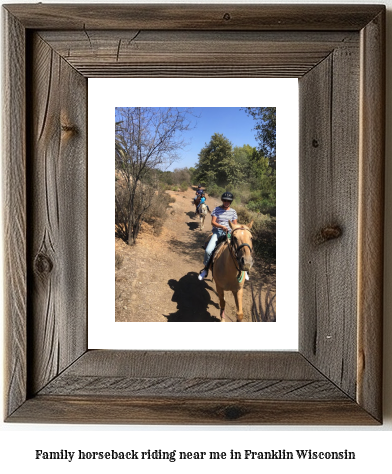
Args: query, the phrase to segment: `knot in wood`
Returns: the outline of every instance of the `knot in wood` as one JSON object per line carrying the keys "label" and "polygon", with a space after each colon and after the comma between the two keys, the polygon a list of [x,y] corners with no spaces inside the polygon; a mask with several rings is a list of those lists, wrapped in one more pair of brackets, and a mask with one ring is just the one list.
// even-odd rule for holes
{"label": "knot in wood", "polygon": [[231,19],[231,15],[229,13],[225,13],[223,17],[224,20],[229,21]]}
{"label": "knot in wood", "polygon": [[34,267],[37,272],[41,274],[48,274],[52,271],[53,267],[53,263],[51,259],[45,254],[41,252],[36,256],[34,263]]}
{"label": "knot in wood", "polygon": [[312,145],[315,149],[316,148],[320,145],[319,144],[318,140],[314,139],[312,141]]}
{"label": "knot in wood", "polygon": [[224,415],[226,419],[231,420],[235,420],[243,416],[243,412],[240,407],[234,406],[229,406],[224,409]]}
{"label": "knot in wood", "polygon": [[77,128],[75,126],[69,125],[61,125],[61,130],[64,132],[76,133],[77,132]]}
{"label": "knot in wood", "polygon": [[342,229],[337,225],[330,225],[332,226],[327,226],[321,229],[319,233],[316,236],[315,240],[316,244],[321,244],[327,241],[332,240],[338,238],[342,235]]}

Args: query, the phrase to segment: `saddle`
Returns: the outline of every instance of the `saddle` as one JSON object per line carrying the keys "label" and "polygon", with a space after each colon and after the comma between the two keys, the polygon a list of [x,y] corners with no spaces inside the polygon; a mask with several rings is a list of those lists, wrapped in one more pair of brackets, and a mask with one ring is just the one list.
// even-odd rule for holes
{"label": "saddle", "polygon": [[[224,249],[226,241],[227,242],[228,242],[227,235],[223,235],[219,237],[218,238],[217,243],[214,249],[211,254],[207,267],[209,270],[210,268],[213,275],[213,265],[215,261],[220,255]],[[211,233],[206,243],[203,247],[204,251],[212,235]]]}
{"label": "saddle", "polygon": [[223,251],[228,240],[226,235],[223,235],[218,238],[217,243],[211,255],[210,259],[210,263],[209,267],[210,267],[212,274],[213,272],[213,266],[215,262],[216,259],[220,256]]}
{"label": "saddle", "polygon": [[[216,250],[220,243],[224,242],[227,238],[227,235],[222,235],[217,239],[217,243],[211,255],[211,257],[213,256]],[[201,247],[205,250],[213,234],[211,233],[210,233],[207,240],[203,246]]]}

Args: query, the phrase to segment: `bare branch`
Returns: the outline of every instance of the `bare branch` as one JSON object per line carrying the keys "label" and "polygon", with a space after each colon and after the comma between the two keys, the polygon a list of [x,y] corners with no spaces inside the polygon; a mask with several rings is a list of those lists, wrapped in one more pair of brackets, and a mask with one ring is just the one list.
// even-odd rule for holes
{"label": "bare branch", "polygon": [[[149,188],[144,187],[156,169],[166,168],[179,158],[178,151],[184,148],[187,144],[183,137],[183,133],[193,128],[190,119],[193,115],[190,109],[129,107],[129,108],[116,108],[116,120],[115,158],[116,170],[125,182],[128,189],[129,197],[127,207],[127,211],[129,215],[129,243],[134,243],[143,215],[151,205],[152,195]],[[155,191],[151,181],[149,185]],[[139,196],[143,194],[143,199]],[[142,186],[139,190],[138,186]]]}

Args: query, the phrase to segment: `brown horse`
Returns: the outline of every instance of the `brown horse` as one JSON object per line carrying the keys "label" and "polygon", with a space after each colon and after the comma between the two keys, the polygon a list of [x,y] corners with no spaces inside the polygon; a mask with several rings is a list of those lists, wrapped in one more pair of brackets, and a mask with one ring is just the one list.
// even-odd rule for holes
{"label": "brown horse", "polygon": [[200,204],[201,198],[203,196],[199,195],[192,201],[195,206],[195,216],[197,216],[197,206]]}
{"label": "brown horse", "polygon": [[201,197],[201,195],[197,195],[196,198],[197,199],[192,199],[192,203],[197,207],[201,200],[202,195]]}
{"label": "brown horse", "polygon": [[212,272],[220,302],[220,314],[222,322],[224,322],[225,312],[225,306],[224,291],[232,291],[235,301],[237,322],[241,322],[243,319],[242,301],[243,295],[243,288],[245,280],[245,272],[248,272],[253,264],[252,253],[252,235],[250,230],[254,221],[247,225],[233,224],[229,221],[231,232],[231,238],[223,244],[216,252],[213,259],[213,263]]}

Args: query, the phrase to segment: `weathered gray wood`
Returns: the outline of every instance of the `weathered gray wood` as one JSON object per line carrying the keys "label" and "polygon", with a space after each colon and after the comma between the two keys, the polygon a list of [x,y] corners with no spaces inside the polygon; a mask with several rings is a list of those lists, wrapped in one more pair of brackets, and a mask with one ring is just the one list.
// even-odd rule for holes
{"label": "weathered gray wood", "polygon": [[300,351],[326,375],[354,398],[356,391],[356,334],[357,302],[355,296],[357,289],[357,254],[358,168],[359,127],[356,118],[359,114],[359,53],[342,47],[337,49],[300,81],[301,126],[300,131]]}
{"label": "weathered gray wood", "polygon": [[185,77],[201,78],[205,77],[220,78],[243,77],[268,78],[285,77],[287,78],[300,77],[305,73],[308,68],[301,67],[281,68],[262,66],[263,67],[245,65],[241,64],[229,66],[217,64],[210,66],[189,66],[184,65],[180,67],[176,65],[172,65],[154,66],[140,64],[136,66],[128,65],[124,67],[116,65],[106,65],[104,71],[96,67],[81,67],[80,69],[86,77],[91,78],[130,78],[146,77],[157,78]]}
{"label": "weathered gray wood", "polygon": [[3,57],[3,100],[2,119],[3,123],[2,170],[4,225],[4,299],[6,364],[4,385],[5,389],[5,416],[8,416],[25,401],[27,388],[27,334],[26,323],[27,301],[26,227],[26,152],[25,125],[26,121],[25,84],[25,32],[19,21],[4,11],[3,20],[4,46]]}
{"label": "weathered gray wood", "polygon": [[[383,46],[385,6],[230,6],[229,16],[222,14],[221,6],[197,6],[19,5],[6,7],[12,15],[6,14],[5,121],[6,179],[6,268],[9,274],[6,293],[7,331],[7,421],[35,422],[305,424],[376,424],[382,421],[381,394],[382,191],[375,190],[382,182],[383,156],[384,67]],[[301,161],[312,170],[302,176],[301,245],[301,328],[299,353],[201,354],[141,353],[86,350],[86,101],[87,75],[176,76],[183,74],[195,77],[301,75],[301,110],[302,116]],[[142,29],[240,31],[276,30],[276,58],[269,60],[261,50],[250,59],[238,43],[236,53],[224,63],[212,64],[209,58],[218,59],[229,42],[227,38],[206,53],[188,63],[174,33],[165,44],[173,49],[167,58],[155,32]],[[39,37],[47,33],[30,31],[27,53],[23,50],[25,29],[20,24],[28,28],[80,30],[55,36],[61,55]],[[117,36],[114,42],[93,28],[131,30],[138,33],[124,50]],[[330,47],[339,30],[359,32],[363,27],[360,60],[351,33],[341,44]],[[309,31],[303,54],[284,43],[298,34],[287,30]],[[146,39],[139,61],[133,63],[132,52],[138,37]],[[25,122],[28,126],[28,159],[25,165]],[[28,77],[28,105],[24,104],[24,77]],[[361,101],[358,95],[358,64],[361,70]],[[183,50],[188,53],[195,38],[191,35]],[[64,49],[64,37],[72,46],[68,54]],[[25,202],[30,216],[26,225]],[[324,42],[326,58],[320,60]],[[31,322],[26,330],[26,311]],[[25,352],[27,330],[29,351]],[[26,170],[29,183],[25,192]]]}
{"label": "weathered gray wood", "polygon": [[83,374],[87,376],[122,377],[187,377],[203,377],[209,379],[226,379],[231,378],[254,379],[258,376],[268,379],[277,378],[291,380],[325,380],[324,376],[310,364],[300,353],[292,352],[252,352],[235,351],[231,352],[213,351],[130,351],[94,350],[87,353],[73,364],[67,371],[68,376],[79,376]]}
{"label": "weathered gray wood", "polygon": [[360,136],[360,167],[359,188],[360,204],[359,208],[358,293],[358,376],[357,401],[378,419],[382,419],[382,319],[380,315],[383,311],[383,287],[381,283],[383,278],[384,194],[384,168],[385,138],[385,11],[381,11],[361,32],[362,55],[361,60],[361,84],[360,111],[362,132]]}
{"label": "weathered gray wood", "polygon": [[55,423],[87,423],[148,424],[233,425],[272,425],[376,425],[377,421],[351,399],[318,401],[250,400],[246,399],[240,400],[217,399],[205,400],[196,397],[192,399],[176,399],[171,397],[167,399],[147,398],[138,399],[125,397],[89,396],[82,397],[62,396],[38,396],[24,404],[9,421],[14,422]]}
{"label": "weathered gray wood", "polygon": [[204,399],[223,398],[241,400],[245,398],[249,400],[342,400],[347,396],[317,370],[299,353],[222,352],[190,351],[167,352],[113,351],[91,351],[79,359],[68,369],[41,391],[39,395],[71,395],[75,396],[94,395],[97,389],[102,396],[125,396],[139,398],[193,398],[197,396]]}
{"label": "weathered gray wood", "polygon": [[30,337],[32,361],[30,390],[34,394],[68,366],[87,349],[86,321],[87,317],[87,225],[86,98],[86,79],[72,68],[44,42],[36,34],[30,39],[33,46],[30,90],[32,103],[31,130],[31,145],[29,167],[30,184],[28,199],[30,222],[29,263],[31,314],[31,332]]}
{"label": "weathered gray wood", "polygon": [[210,32],[196,31],[190,32],[174,31],[101,31],[92,30],[79,32],[49,31],[40,32],[41,38],[86,77],[123,77],[144,75],[192,77],[208,74],[215,76],[298,77],[302,76],[335,49],[343,43],[349,48],[351,44],[356,47],[358,33],[342,32],[332,32],[319,38],[314,32],[292,32],[284,36],[279,32]]}
{"label": "weathered gray wood", "polygon": [[317,5],[313,4],[301,5],[286,5],[282,4],[266,5],[186,5],[182,4],[148,5],[95,4],[93,7],[87,4],[68,4],[56,5],[42,4],[34,5],[24,4],[6,5],[7,9],[17,16],[26,28],[37,29],[61,29],[80,30],[101,29],[105,30],[116,29],[217,30],[251,30],[314,31],[336,31],[341,30],[356,31],[364,27],[380,10],[380,5]]}
{"label": "weathered gray wood", "polygon": [[153,379],[149,376],[142,378],[109,377],[99,376],[94,377],[83,375],[78,377],[74,376],[60,375],[50,385],[43,389],[40,395],[85,396],[95,396],[98,390],[101,396],[129,397],[137,399],[142,397],[155,398],[176,398],[181,399],[198,397],[204,399],[220,398],[234,400],[287,400],[296,401],[345,400],[347,396],[328,380],[321,381],[309,380],[286,380],[257,378],[253,379],[209,379],[205,377],[196,378],[162,377]]}
{"label": "weathered gray wood", "polygon": [[260,51],[265,51],[266,46],[274,48],[278,47],[277,43],[280,43],[290,51],[296,51],[302,43],[304,48],[316,50],[331,50],[339,46],[352,42],[356,43],[358,31],[292,31],[288,32],[276,31],[213,31],[149,30],[141,30],[137,29],[109,30],[94,29],[88,30],[49,30],[39,30],[40,36],[52,46],[63,57],[80,55],[82,57],[106,52],[120,56],[132,50],[137,54],[141,48],[156,52],[164,50],[166,44],[170,50],[192,52],[194,47],[203,49],[207,48],[210,52],[227,50],[228,43],[236,50],[250,55],[254,52],[247,46],[251,46]]}

